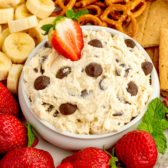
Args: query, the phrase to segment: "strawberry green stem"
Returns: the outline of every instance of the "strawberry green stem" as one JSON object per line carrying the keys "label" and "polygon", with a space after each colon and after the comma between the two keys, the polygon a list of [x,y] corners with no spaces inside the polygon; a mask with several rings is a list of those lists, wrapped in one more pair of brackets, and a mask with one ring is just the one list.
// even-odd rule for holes
{"label": "strawberry green stem", "polygon": [[114,147],[112,150],[112,155],[108,152],[105,150],[105,146],[103,144],[103,150],[106,154],[110,156],[110,161],[109,159],[108,165],[112,166],[110,167],[113,168],[117,168],[116,163],[118,161],[117,157],[114,156]]}

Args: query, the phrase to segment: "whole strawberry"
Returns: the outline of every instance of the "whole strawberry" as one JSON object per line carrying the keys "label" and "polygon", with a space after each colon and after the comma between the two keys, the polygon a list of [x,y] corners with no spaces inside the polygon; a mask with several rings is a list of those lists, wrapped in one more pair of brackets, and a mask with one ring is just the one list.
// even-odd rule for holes
{"label": "whole strawberry", "polygon": [[0,113],[5,113],[13,115],[16,117],[18,117],[19,113],[18,104],[15,99],[6,87],[0,82]]}
{"label": "whole strawberry", "polygon": [[93,147],[88,147],[76,153],[71,156],[67,157],[66,158],[62,160],[61,164],[70,162],[72,164],[74,168],[109,168],[111,164],[112,166],[112,168],[114,167],[115,168],[115,163],[116,159],[112,157],[111,159],[108,154],[106,154],[103,150]]}
{"label": "whole strawberry", "polygon": [[65,163],[61,164],[55,168],[72,168],[74,167],[70,164],[72,163],[67,162],[69,163]]}
{"label": "whole strawberry", "polygon": [[38,144],[39,140],[35,135],[35,139],[32,145],[30,146],[33,147],[34,147]]}
{"label": "whole strawberry", "polygon": [[164,106],[168,108],[168,96],[161,102],[165,105]]}
{"label": "whole strawberry", "polygon": [[9,151],[17,148],[26,147],[28,142],[27,141],[27,130],[23,124],[17,118],[12,115],[8,114],[4,114],[0,113],[0,154],[5,153]]}
{"label": "whole strawberry", "polygon": [[115,147],[116,151],[116,155],[119,160],[120,161],[121,161],[129,168],[153,168],[154,164],[155,165],[157,158],[157,148],[156,146],[153,138],[148,132],[140,130],[136,130],[129,132],[126,134],[117,142]]}
{"label": "whole strawberry", "polygon": [[15,149],[9,152],[4,156],[0,162],[0,168],[54,168],[54,164],[53,159],[50,154],[46,151],[30,147],[24,147],[26,148],[21,148]]}

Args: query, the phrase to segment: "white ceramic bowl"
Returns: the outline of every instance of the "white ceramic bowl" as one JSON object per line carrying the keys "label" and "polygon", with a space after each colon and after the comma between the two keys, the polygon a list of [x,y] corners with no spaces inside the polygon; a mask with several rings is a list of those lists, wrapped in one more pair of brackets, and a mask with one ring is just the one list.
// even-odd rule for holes
{"label": "white ceramic bowl", "polygon": [[[146,107],[142,113],[129,123],[120,129],[119,132],[115,132],[107,133],[99,135],[80,135],[72,133],[65,132],[61,132],[57,131],[55,127],[49,123],[45,121],[39,119],[33,112],[30,106],[30,102],[23,88],[24,83],[23,76],[23,71],[20,78],[19,87],[19,100],[22,111],[26,119],[43,138],[53,144],[62,148],[69,150],[80,150],[86,147],[95,147],[102,148],[104,144],[105,145],[107,149],[112,147],[123,135],[132,130],[136,129],[138,125],[142,122],[142,118],[147,108],[148,103],[147,103]],[[158,76],[154,67],[153,70],[151,74],[152,78],[152,83],[153,91],[150,97],[148,102],[155,98],[160,96],[160,90]],[[110,28],[108,28],[97,26],[82,26],[82,29],[92,29],[96,31],[97,30],[103,29],[109,32],[113,35],[117,34],[121,34],[125,39],[131,38],[130,37],[120,32]],[[27,60],[25,64],[34,56],[35,56],[37,52],[44,44],[47,40],[48,39],[46,39],[37,46],[30,55]],[[146,60],[152,62],[150,58],[144,49],[136,42],[135,42],[137,47],[141,50],[146,58]]]}

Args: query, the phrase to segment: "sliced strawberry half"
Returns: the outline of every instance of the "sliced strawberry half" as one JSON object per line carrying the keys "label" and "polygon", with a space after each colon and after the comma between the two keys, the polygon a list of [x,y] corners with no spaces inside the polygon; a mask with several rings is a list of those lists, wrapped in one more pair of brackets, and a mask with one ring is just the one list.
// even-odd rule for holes
{"label": "sliced strawberry half", "polygon": [[50,43],[57,52],[65,57],[71,59],[69,60],[75,61],[79,60],[81,56],[81,51],[83,48],[84,44],[83,39],[82,30],[79,24],[75,21],[67,18],[62,18],[64,19],[59,20],[56,24],[55,30],[51,29],[53,30],[49,31],[49,39]]}

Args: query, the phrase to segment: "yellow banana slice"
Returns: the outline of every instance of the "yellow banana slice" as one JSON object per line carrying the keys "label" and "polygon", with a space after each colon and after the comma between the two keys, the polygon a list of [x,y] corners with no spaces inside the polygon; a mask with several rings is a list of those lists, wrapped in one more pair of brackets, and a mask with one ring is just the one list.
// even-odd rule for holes
{"label": "yellow banana slice", "polygon": [[18,6],[15,11],[15,20],[22,19],[32,16],[32,12],[31,14],[28,9],[27,9],[25,4],[21,4],[23,5]]}
{"label": "yellow banana slice", "polygon": [[24,65],[18,64],[12,64],[12,65],[9,71],[7,79],[7,87],[9,91],[13,94],[17,94],[18,92],[18,84],[20,76],[23,66]]}
{"label": "yellow banana slice", "polygon": [[22,19],[12,21],[8,22],[9,29],[10,33],[18,32],[21,31],[26,30],[33,27],[37,26],[38,24],[36,16],[32,16]]}
{"label": "yellow banana slice", "polygon": [[35,47],[35,43],[32,37],[27,34],[28,33],[20,32],[15,32],[17,33],[10,34],[4,41],[2,48],[3,52],[11,59],[13,63],[23,63],[27,58],[33,50]]}
{"label": "yellow banana slice", "polygon": [[53,1],[51,0],[29,0],[26,2],[26,6],[29,11],[38,17],[42,19],[46,18],[46,17],[50,16],[50,14],[54,11],[55,7],[55,5]]}
{"label": "yellow banana slice", "polygon": [[0,0],[0,8],[7,8],[14,7],[18,4],[19,4],[21,0]]}
{"label": "yellow banana slice", "polygon": [[6,56],[3,52],[0,52],[0,82],[2,80],[6,80],[9,70],[11,67],[12,63],[11,59]]}
{"label": "yellow banana slice", "polygon": [[41,28],[43,25],[48,24],[52,24],[53,22],[56,18],[57,17],[49,17],[47,18],[46,18],[40,21],[38,25],[36,27],[29,29],[28,34],[29,32],[29,34],[34,40],[36,45],[37,45],[45,39],[48,37],[43,35],[44,33],[44,32]]}
{"label": "yellow banana slice", "polygon": [[9,28],[5,29],[1,32],[1,33],[3,37],[3,42],[6,38],[10,33]]}
{"label": "yellow banana slice", "polygon": [[0,34],[0,50],[1,50],[3,42],[3,37],[1,33]]}
{"label": "yellow banana slice", "polygon": [[0,9],[0,24],[3,24],[8,23],[8,22],[13,20],[14,18],[14,9],[13,8],[10,8],[6,9]]}

